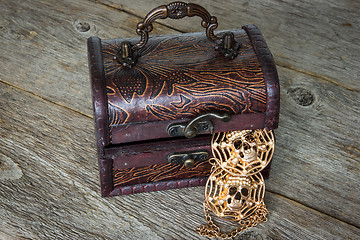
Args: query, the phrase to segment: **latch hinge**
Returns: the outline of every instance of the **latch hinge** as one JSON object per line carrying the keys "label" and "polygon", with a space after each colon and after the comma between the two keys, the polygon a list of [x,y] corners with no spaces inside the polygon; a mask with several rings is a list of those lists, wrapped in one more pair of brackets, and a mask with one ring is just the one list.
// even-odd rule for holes
{"label": "latch hinge", "polygon": [[226,122],[230,121],[231,117],[230,115],[226,113],[222,114],[211,113],[207,113],[202,115],[201,115],[192,120],[192,121],[184,123],[177,123],[173,124],[168,127],[168,134],[173,137],[178,136],[184,136],[187,138],[192,138],[196,136],[196,135],[200,133],[209,131],[212,134],[214,130],[213,123],[212,125],[211,119],[214,118],[219,119],[225,122]]}
{"label": "latch hinge", "polygon": [[193,167],[196,161],[206,161],[209,157],[209,152],[205,150],[198,150],[200,151],[184,152],[178,152],[172,153],[167,156],[168,162],[174,164],[184,164],[186,168],[187,167]]}

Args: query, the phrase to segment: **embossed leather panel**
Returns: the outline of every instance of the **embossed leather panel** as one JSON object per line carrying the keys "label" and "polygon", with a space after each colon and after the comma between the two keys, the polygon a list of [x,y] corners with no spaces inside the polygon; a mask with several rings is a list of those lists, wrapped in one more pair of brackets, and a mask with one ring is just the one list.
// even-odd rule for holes
{"label": "embossed leather panel", "polygon": [[[266,91],[264,79],[260,64],[255,54],[249,38],[244,30],[234,31],[236,40],[242,44],[239,56],[232,60],[224,57],[214,50],[214,44],[207,39],[203,33],[177,35],[162,37],[152,37],[149,41],[137,63],[133,68],[126,68],[120,65],[114,58],[122,40],[102,40],[102,48],[105,70],[105,79],[107,94],[109,118],[108,120],[110,131],[117,132],[116,128],[122,129],[127,125],[141,124],[152,122],[191,119],[203,113],[210,112],[230,113],[232,115],[243,114],[262,113],[266,111]],[[161,126],[160,131],[166,132],[166,126]],[[119,143],[117,140],[112,143]]]}

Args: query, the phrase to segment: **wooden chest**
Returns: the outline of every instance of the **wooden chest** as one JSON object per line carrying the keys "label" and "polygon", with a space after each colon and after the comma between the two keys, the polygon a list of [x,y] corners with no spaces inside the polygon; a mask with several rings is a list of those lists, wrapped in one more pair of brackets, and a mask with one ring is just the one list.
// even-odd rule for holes
{"label": "wooden chest", "polygon": [[[279,86],[277,72],[273,58],[259,29],[252,24],[230,32],[212,32],[217,26],[216,18],[209,15],[206,10],[193,7],[189,3],[187,8],[176,6],[162,6],[147,16],[138,26],[137,32],[142,38],[123,39],[101,40],[97,37],[88,38],[88,52],[92,89],[102,197],[193,186],[204,185],[209,174],[211,165],[207,161],[211,156],[210,144],[212,133],[248,129],[266,129],[271,130],[277,128],[279,113]],[[152,28],[151,22],[158,18],[179,18],[196,15],[202,18],[202,26],[206,28],[206,34],[202,32],[176,35],[147,37]],[[269,176],[270,164],[262,171],[265,178]]]}

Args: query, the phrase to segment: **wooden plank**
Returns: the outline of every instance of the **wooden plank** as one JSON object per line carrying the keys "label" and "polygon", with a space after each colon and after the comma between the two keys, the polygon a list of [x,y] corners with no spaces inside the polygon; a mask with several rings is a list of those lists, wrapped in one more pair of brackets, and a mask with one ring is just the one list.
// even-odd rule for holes
{"label": "wooden plank", "polygon": [[[256,0],[239,2],[235,0],[225,1],[218,0],[208,1],[195,0],[191,2],[200,4],[207,9],[210,13],[218,18],[220,30],[236,29],[246,24],[256,24],[264,35],[278,65],[293,69],[337,84],[356,91],[360,91],[360,83],[358,73],[358,59],[360,59],[360,51],[359,32],[356,27],[360,24],[359,10],[360,2],[349,0],[341,1],[333,0],[327,1],[319,0],[311,1],[307,0],[295,1],[291,0],[281,1],[268,1]],[[135,16],[143,17],[152,9],[160,5],[169,3],[169,1],[159,0],[150,1],[145,4],[141,1],[124,0],[120,2],[115,0],[101,0],[97,1],[114,8],[133,13]],[[166,25],[185,32],[202,31],[199,18],[189,18],[180,20],[160,20]]]}
{"label": "wooden plank", "polygon": [[350,91],[328,82],[318,80],[303,74],[295,74],[290,70],[279,67],[279,72],[281,91],[281,100],[279,129],[275,130],[277,141],[270,180],[267,186],[269,190],[276,192],[309,206],[350,223],[359,226],[358,216],[360,212],[359,186],[360,182],[359,175],[359,167],[360,151],[359,147],[360,137],[359,121],[360,117],[360,93]]}
{"label": "wooden plank", "polygon": [[[0,48],[0,80],[7,82],[27,90],[52,101],[72,108],[91,116],[92,112],[92,107],[87,55],[86,38],[95,35],[103,39],[110,38],[119,38],[136,36],[135,28],[140,19],[131,15],[114,10],[107,7],[84,0],[76,1],[51,1],[0,1],[0,39],[1,43]],[[175,33],[167,27],[159,25],[155,25],[156,34]]]}
{"label": "wooden plank", "polygon": [[359,147],[360,137],[359,121],[360,117],[360,93],[353,92],[324,81],[318,81],[314,78],[300,74],[293,75],[292,71],[279,67],[281,91],[281,110],[279,128],[276,132],[277,142],[271,178],[267,188],[276,192],[337,217],[353,224],[359,226],[358,216],[360,212],[359,186],[360,182],[359,175],[359,169],[360,151]]}
{"label": "wooden plank", "polygon": [[[200,239],[194,231],[195,227],[204,222],[201,203],[203,198],[204,187],[173,190],[100,199],[93,127],[93,120],[81,114],[59,106],[4,84],[0,84],[0,123],[0,158],[1,165],[14,162],[22,173],[17,179],[2,179],[0,186],[1,217],[0,234],[17,238],[46,239],[117,239],[121,238],[132,239]],[[266,238],[275,239],[355,239],[360,237],[360,232],[358,228],[311,209],[288,199],[268,192],[265,200],[271,214],[268,223],[260,225],[245,235],[260,239]],[[301,184],[295,184],[305,179],[295,171],[290,179],[285,171],[276,169],[284,164],[293,170],[300,169],[303,173],[304,169],[296,164],[296,159],[286,157],[286,150],[281,151],[279,146],[273,169],[272,179],[266,183],[273,192],[275,183],[294,189],[289,192],[296,198],[308,200],[309,196],[305,194]],[[333,176],[317,174],[307,176],[307,188],[316,190]],[[328,192],[324,191],[318,195],[326,200],[326,206],[335,204],[353,206],[345,192],[342,198],[328,198]],[[339,188],[343,187],[342,182],[335,182],[334,195],[343,193]],[[349,174],[354,174],[348,165],[348,161],[344,161],[342,168],[349,168]],[[353,219],[357,216],[358,204],[352,210]],[[344,214],[343,209],[338,209],[337,215]],[[350,180],[349,185],[356,186]],[[324,183],[318,180],[324,178]],[[338,163],[335,158],[334,163]]]}
{"label": "wooden plank", "polygon": [[[92,35],[96,35],[102,38],[129,37],[135,36],[136,23],[141,19],[123,12],[83,0],[75,2],[69,1],[56,2],[52,0],[44,3],[39,1],[3,1],[0,11],[0,39],[2,43],[0,47],[0,58],[2,62],[0,69],[0,80],[11,83],[57,103],[73,108],[88,115],[92,115],[91,101],[87,65],[86,46],[86,38]],[[299,5],[281,2],[252,2],[243,7],[228,1],[220,5],[209,3],[203,4],[212,12],[217,13],[221,25],[219,29],[239,28],[234,23],[255,23],[261,28],[278,62],[301,71],[314,71],[314,75],[320,75],[314,69],[326,72],[331,70],[328,66],[336,68],[334,75],[328,74],[336,78],[337,83],[351,89],[357,89],[357,57],[359,44],[352,38],[357,36],[355,30],[348,24],[343,27],[341,21],[344,14],[352,21],[358,20],[351,12],[342,10],[348,3],[344,2],[333,4],[324,3],[324,8],[317,8],[320,3],[314,2],[314,8],[309,8],[309,11],[320,11],[317,18],[315,13],[312,17],[302,17],[307,12]],[[152,1],[144,4],[140,1],[133,2],[127,1],[122,1],[123,6],[111,5],[127,11],[136,11],[136,15],[143,16],[152,8],[164,2]],[[178,21],[169,19],[168,23],[184,31],[200,31],[197,18]],[[339,30],[342,38],[334,38],[340,42],[334,43],[325,33],[333,33],[325,29],[340,25]],[[325,12],[334,12],[334,9],[340,9],[331,24],[324,26]],[[153,34],[167,34],[176,32],[161,25],[155,24]],[[293,36],[310,30],[306,36],[315,38],[304,43],[305,39]],[[299,23],[296,27],[284,23],[286,16],[292,16],[290,23]],[[316,35],[312,32],[320,28],[326,28],[320,31],[326,35]],[[345,47],[339,48],[332,47],[331,43]],[[228,12],[229,3],[235,11]],[[307,64],[310,68],[306,70],[301,64]],[[301,61],[299,66],[290,61]],[[273,22],[281,19],[281,25]],[[342,61],[335,63],[327,61]],[[303,21],[310,21],[306,25]],[[305,26],[312,26],[304,30]],[[13,54],[8,54],[10,49]]]}
{"label": "wooden plank", "polygon": [[[219,12],[219,23],[224,22],[223,29],[237,28],[234,23],[245,21],[249,16],[250,22],[261,26],[272,50],[274,45],[275,57],[284,61],[287,68],[293,68],[306,74],[295,74],[281,67],[280,76],[282,89],[282,111],[280,127],[278,131],[280,161],[277,166],[279,176],[285,176],[289,184],[285,184],[284,177],[279,181],[275,178],[274,183],[269,186],[273,191],[277,192],[349,222],[358,225],[357,216],[353,214],[353,210],[359,205],[357,185],[358,181],[358,168],[359,150],[356,144],[359,140],[358,121],[360,114],[358,100],[360,95],[357,91],[357,53],[360,53],[358,44],[353,44],[353,38],[358,36],[348,24],[342,25],[346,19],[356,22],[360,19],[347,6],[355,7],[356,3],[347,1],[333,2],[312,1],[311,4],[306,2],[252,2],[246,6],[245,15],[240,14],[244,6],[234,4],[231,0],[221,4],[215,2],[203,4],[211,12]],[[165,3],[163,1],[153,1],[146,6],[126,1],[122,1],[121,5],[114,4],[110,1],[100,1],[115,8],[131,12],[139,16],[144,15],[152,8]],[[197,23],[198,19],[185,19],[181,21],[169,20],[164,23],[183,31],[198,31]],[[291,97],[303,99],[301,104],[306,104],[306,96],[301,96],[309,90],[314,99],[310,106],[302,106],[296,103]],[[330,80],[318,75],[324,74],[318,70],[328,72],[328,76],[338,76],[334,84],[326,83]],[[308,187],[309,181],[304,180],[305,176],[313,181],[321,181],[319,188]],[[333,42],[331,37],[335,29],[341,33],[341,38],[337,38]],[[294,194],[293,185],[298,185],[297,192],[300,188],[306,196]],[[351,56],[349,64],[338,57],[334,55]],[[321,190],[330,195],[325,198],[319,196]],[[348,203],[338,206],[344,197],[348,199]],[[348,46],[340,50],[333,51],[335,46]],[[346,71],[339,71],[339,67],[346,63]],[[347,162],[348,166],[352,171],[342,167],[343,162]],[[325,16],[331,16],[331,22],[329,25]],[[309,133],[313,133],[313,138],[309,138]],[[229,13],[227,9],[235,9]],[[287,156],[286,161],[281,156]],[[295,48],[284,47],[289,45]],[[301,166],[306,166],[305,171]],[[301,63],[295,63],[300,59]],[[298,147],[305,143],[304,147]]]}
{"label": "wooden plank", "polygon": [[[3,43],[0,47],[0,79],[41,97],[77,110],[71,111],[33,97],[24,92],[1,86],[0,103],[1,107],[0,126],[1,180],[0,190],[2,206],[0,228],[0,237],[5,238],[9,236],[36,238],[87,238],[90,233],[90,239],[119,238],[123,236],[144,239],[147,235],[154,238],[196,238],[193,228],[203,219],[200,205],[203,188],[178,190],[109,199],[99,199],[97,172],[92,120],[74,112],[76,111],[91,115],[91,101],[87,70],[85,40],[89,34],[111,39],[118,31],[121,36],[130,36],[139,18],[88,2],[22,2],[1,2],[0,37]],[[268,189],[357,226],[359,211],[359,150],[357,144],[359,140],[359,93],[338,86],[343,85],[349,89],[347,72],[339,71],[344,76],[344,84],[335,81],[336,84],[279,67],[282,90],[281,121],[277,136],[277,145],[271,179],[267,183]],[[359,235],[358,229],[291,202],[289,208],[285,200],[275,202],[273,206],[286,206],[285,213],[279,213],[275,223],[257,233],[274,238],[333,238],[344,238]],[[337,63],[331,58],[339,56],[326,40],[322,49],[330,48],[331,57],[325,50],[323,57],[329,59],[316,58],[306,61],[322,67]],[[348,70],[355,71],[353,57],[358,53],[351,42],[345,44],[355,34],[351,31],[340,41],[353,50]],[[301,218],[310,220],[318,224],[321,231],[313,233],[312,225],[307,222],[299,222]],[[169,32],[167,28],[157,25],[154,34]],[[264,31],[268,26],[259,24],[272,50],[273,44]],[[78,23],[90,23],[90,31],[80,32],[88,26]],[[191,224],[184,226],[189,221],[186,217],[196,213],[196,217],[190,219]],[[4,174],[4,168],[17,174]],[[296,52],[291,58],[302,59]],[[343,9],[339,6],[339,15],[344,16]],[[279,27],[283,35],[286,24]],[[330,3],[335,8],[343,3]],[[351,82],[356,87],[356,74]],[[120,22],[129,22],[126,26],[120,26]],[[350,19],[354,19],[352,13],[347,12]],[[194,26],[198,24],[198,19],[194,19]],[[189,205],[197,207],[185,210]],[[305,43],[305,52],[310,51]],[[140,206],[139,210],[134,210],[134,206]],[[146,203],[141,199],[151,199]],[[117,230],[119,222],[122,228]],[[324,3],[327,10],[329,3]],[[293,215],[299,219],[292,220]],[[180,216],[176,216],[179,208]]]}

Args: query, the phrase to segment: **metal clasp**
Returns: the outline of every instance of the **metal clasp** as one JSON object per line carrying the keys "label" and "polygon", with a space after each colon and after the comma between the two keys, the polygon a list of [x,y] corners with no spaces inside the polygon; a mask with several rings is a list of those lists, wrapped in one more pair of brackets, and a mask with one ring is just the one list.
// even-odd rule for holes
{"label": "metal clasp", "polygon": [[187,152],[178,152],[172,153],[167,156],[168,162],[174,164],[184,164],[186,168],[187,167],[189,168],[194,166],[195,162],[200,161],[206,161],[209,157],[209,152],[205,150],[199,150],[201,151]]}
{"label": "metal clasp", "polygon": [[122,43],[121,41],[120,47],[117,52],[113,59],[125,67],[130,68],[136,63],[137,59],[139,56],[138,52],[132,49],[132,44],[128,41],[123,41]]}
{"label": "metal clasp", "polygon": [[213,118],[219,119],[225,122],[226,122],[230,121],[231,117],[230,115],[226,113],[222,114],[211,113],[207,113],[197,117],[191,121],[186,123],[177,123],[173,124],[168,127],[168,134],[173,137],[178,136],[184,136],[187,138],[192,138],[196,136],[197,134],[208,131],[212,134],[214,130],[213,124],[210,120]]}
{"label": "metal clasp", "polygon": [[240,47],[241,49],[241,44],[237,42],[236,41],[233,33],[231,32],[226,32],[220,40],[221,41],[217,41],[217,43],[215,47],[215,50],[220,52],[224,56],[233,60],[239,53]]}

